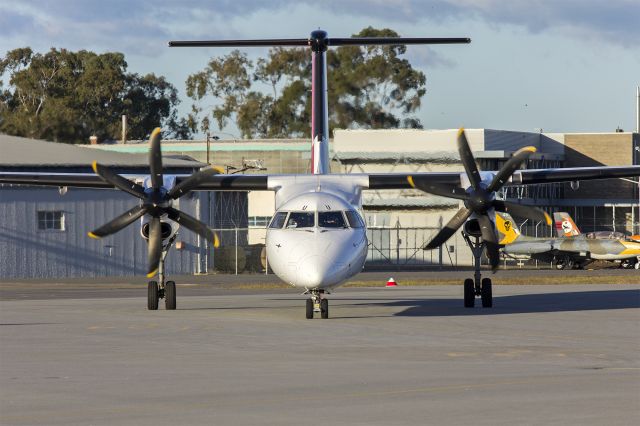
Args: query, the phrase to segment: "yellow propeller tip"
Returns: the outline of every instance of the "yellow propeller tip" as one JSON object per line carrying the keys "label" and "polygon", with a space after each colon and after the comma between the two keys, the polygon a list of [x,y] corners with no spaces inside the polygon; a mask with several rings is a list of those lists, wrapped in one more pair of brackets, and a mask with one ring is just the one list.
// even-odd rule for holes
{"label": "yellow propeller tip", "polygon": [[214,248],[218,248],[220,245],[220,244],[219,240],[217,236],[215,236],[214,239],[213,244]]}
{"label": "yellow propeller tip", "polygon": [[152,278],[157,274],[158,270],[157,268],[156,270],[155,270],[151,272],[146,275],[147,278]]}
{"label": "yellow propeller tip", "polygon": [[461,127],[458,131],[457,136],[459,137],[463,134],[465,130],[464,127]]}
{"label": "yellow propeller tip", "polygon": [[550,215],[545,212],[545,219],[547,223],[548,226],[551,226],[552,224],[552,220],[550,216]]}
{"label": "yellow propeller tip", "polygon": [[220,174],[224,174],[225,173],[225,169],[221,167],[217,166],[212,166],[212,167],[216,172],[216,173]]}
{"label": "yellow propeller tip", "polygon": [[99,173],[97,171],[97,161],[93,161],[92,164],[92,168],[95,174]]}
{"label": "yellow propeller tip", "polygon": [[415,184],[412,176],[407,176],[407,180],[408,182],[411,186],[411,187],[415,188]]}
{"label": "yellow propeller tip", "polygon": [[91,238],[95,239],[99,239],[102,238],[98,236],[92,232],[88,232],[87,235]]}
{"label": "yellow propeller tip", "polygon": [[152,138],[159,134],[161,132],[161,128],[160,127],[156,127],[153,131],[151,135]]}
{"label": "yellow propeller tip", "polygon": [[529,146],[524,148],[527,151],[529,151],[533,153],[537,152],[537,148],[533,146]]}

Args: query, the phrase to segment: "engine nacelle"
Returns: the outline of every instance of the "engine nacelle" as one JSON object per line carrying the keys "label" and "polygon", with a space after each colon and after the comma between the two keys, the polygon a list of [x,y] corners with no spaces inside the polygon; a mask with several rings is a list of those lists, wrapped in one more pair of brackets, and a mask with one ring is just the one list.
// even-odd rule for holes
{"label": "engine nacelle", "polygon": [[464,227],[463,228],[465,233],[471,236],[475,237],[479,237],[482,235],[481,230],[479,223],[477,219],[469,219],[464,223]]}
{"label": "engine nacelle", "polygon": [[[176,233],[178,229],[178,225],[171,221],[161,221],[161,231],[162,239],[166,240],[172,237]],[[148,240],[149,236],[149,232],[150,224],[149,225],[150,217],[143,217],[142,221],[141,230],[141,234],[144,239]]]}

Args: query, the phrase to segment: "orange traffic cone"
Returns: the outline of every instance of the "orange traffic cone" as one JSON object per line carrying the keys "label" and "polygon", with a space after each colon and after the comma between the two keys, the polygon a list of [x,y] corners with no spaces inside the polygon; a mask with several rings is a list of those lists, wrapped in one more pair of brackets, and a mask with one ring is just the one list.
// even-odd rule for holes
{"label": "orange traffic cone", "polygon": [[386,287],[396,287],[397,285],[397,284],[393,277],[389,278],[386,284]]}

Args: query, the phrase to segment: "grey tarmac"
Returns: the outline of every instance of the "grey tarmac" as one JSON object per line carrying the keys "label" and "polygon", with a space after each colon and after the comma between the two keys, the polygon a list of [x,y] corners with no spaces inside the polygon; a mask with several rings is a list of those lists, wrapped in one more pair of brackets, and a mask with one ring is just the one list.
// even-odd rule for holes
{"label": "grey tarmac", "polygon": [[330,319],[304,320],[304,297],[289,290],[218,292],[214,294],[195,294],[179,287],[178,311],[147,311],[145,294],[111,296],[100,293],[91,298],[51,297],[4,298],[0,303],[0,424],[5,425],[420,425],[640,425],[640,285],[560,285],[494,286],[494,309],[462,308],[462,286],[441,286],[384,288],[342,288],[330,296]]}

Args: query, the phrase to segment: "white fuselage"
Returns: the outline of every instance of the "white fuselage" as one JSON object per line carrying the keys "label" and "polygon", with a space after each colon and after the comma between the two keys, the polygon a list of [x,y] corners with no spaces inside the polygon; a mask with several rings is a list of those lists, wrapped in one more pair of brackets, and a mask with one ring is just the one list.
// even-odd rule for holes
{"label": "white fuselage", "polygon": [[[368,243],[364,221],[356,203],[351,202],[341,196],[340,185],[332,185],[326,182],[327,176],[319,176],[300,183],[277,209],[273,219],[267,230],[266,245],[268,263],[276,275],[291,285],[308,290],[328,290],[339,285],[362,270],[367,254]],[[318,180],[323,181],[324,187],[316,184]]]}

